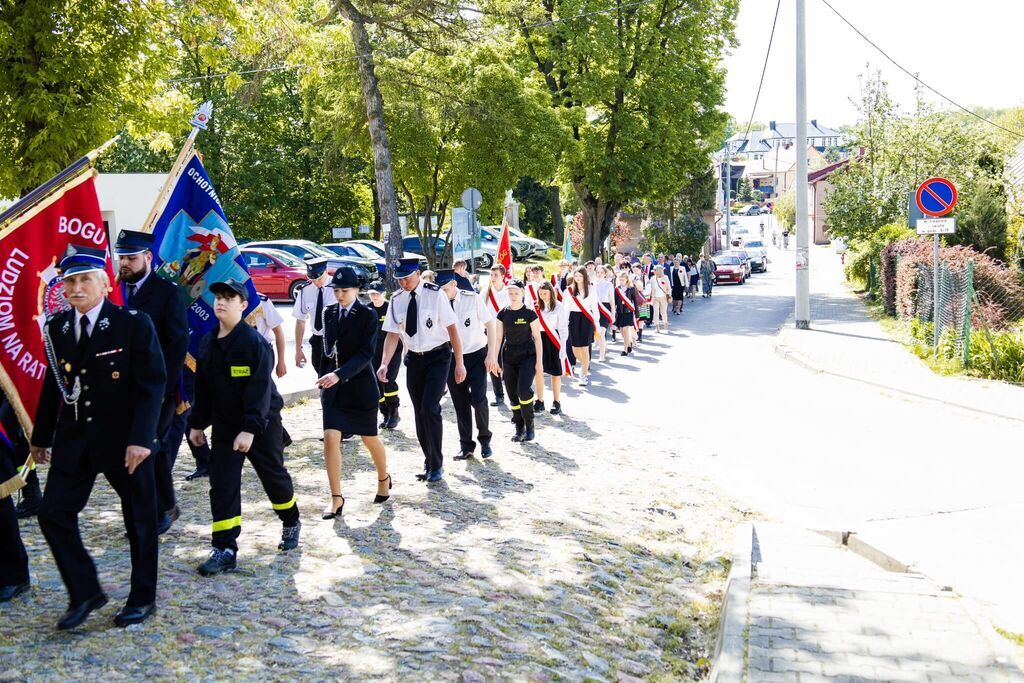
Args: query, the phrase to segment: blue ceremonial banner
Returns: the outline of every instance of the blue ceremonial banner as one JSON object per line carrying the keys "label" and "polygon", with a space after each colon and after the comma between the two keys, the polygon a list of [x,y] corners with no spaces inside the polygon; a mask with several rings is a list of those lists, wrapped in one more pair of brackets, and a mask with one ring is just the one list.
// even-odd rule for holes
{"label": "blue ceremonial banner", "polygon": [[246,316],[258,305],[259,300],[216,193],[198,156],[193,152],[185,163],[166,204],[154,223],[153,233],[155,238],[153,268],[156,273],[176,284],[182,289],[188,308],[190,336],[188,349],[190,358],[194,358],[202,337],[219,324],[213,312],[214,298],[209,289],[210,284],[230,277],[245,283],[249,294]]}

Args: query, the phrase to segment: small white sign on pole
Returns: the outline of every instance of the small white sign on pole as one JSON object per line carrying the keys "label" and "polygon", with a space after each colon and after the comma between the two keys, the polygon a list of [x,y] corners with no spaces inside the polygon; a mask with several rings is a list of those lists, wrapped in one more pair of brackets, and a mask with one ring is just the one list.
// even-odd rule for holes
{"label": "small white sign on pole", "polygon": [[358,232],[361,234],[370,234],[371,230],[369,224],[360,224],[358,227]]}
{"label": "small white sign on pole", "polygon": [[337,227],[332,229],[332,235],[334,239],[351,239],[353,231],[351,227]]}
{"label": "small white sign on pole", "polygon": [[923,235],[952,234],[956,232],[956,219],[951,217],[944,218],[936,218],[918,219],[916,223],[916,234]]}

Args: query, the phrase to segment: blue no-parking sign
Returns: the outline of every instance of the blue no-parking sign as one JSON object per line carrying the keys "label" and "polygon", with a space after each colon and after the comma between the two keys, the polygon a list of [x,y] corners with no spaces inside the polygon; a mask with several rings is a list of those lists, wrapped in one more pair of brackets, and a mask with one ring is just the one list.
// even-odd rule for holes
{"label": "blue no-parking sign", "polygon": [[918,188],[915,196],[917,207],[925,214],[931,216],[943,216],[951,212],[957,201],[957,191],[953,183],[946,179],[939,177],[934,177],[923,182]]}

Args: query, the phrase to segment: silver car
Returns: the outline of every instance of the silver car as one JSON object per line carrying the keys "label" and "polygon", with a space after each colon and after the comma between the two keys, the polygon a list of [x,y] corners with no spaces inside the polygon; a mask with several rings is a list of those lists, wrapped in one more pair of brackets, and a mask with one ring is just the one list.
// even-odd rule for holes
{"label": "silver car", "polygon": [[757,239],[744,242],[742,249],[748,255],[750,267],[752,272],[767,272],[768,259],[766,249],[762,240]]}

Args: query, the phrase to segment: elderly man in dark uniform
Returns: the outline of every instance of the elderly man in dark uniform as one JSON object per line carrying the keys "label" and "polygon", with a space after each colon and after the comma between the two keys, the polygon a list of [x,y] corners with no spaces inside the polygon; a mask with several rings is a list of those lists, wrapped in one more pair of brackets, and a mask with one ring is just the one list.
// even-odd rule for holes
{"label": "elderly man in dark uniform", "polygon": [[119,279],[125,305],[146,313],[153,323],[164,355],[166,386],[156,434],[161,443],[154,458],[157,500],[159,520],[157,534],[164,534],[180,515],[175,496],[172,474],[177,454],[164,446],[177,407],[180,382],[188,345],[189,331],[186,303],[177,285],[156,275],[152,269],[152,249],[154,238],[153,234],[127,230],[122,230],[113,249],[118,257]]}
{"label": "elderly man in dark uniform", "polygon": [[401,340],[406,349],[406,381],[414,411],[417,438],[425,455],[424,473],[416,477],[427,482],[437,482],[443,479],[442,424],[440,402],[454,357],[453,379],[457,384],[465,381],[466,375],[456,317],[448,298],[437,285],[424,280],[420,277],[418,258],[400,259],[394,269],[401,288],[391,299],[387,316],[382,329],[388,333],[377,375],[379,382],[387,381],[389,363]]}
{"label": "elderly man in dark uniform", "polygon": [[164,360],[152,322],[146,314],[112,304],[105,299],[110,284],[106,271],[106,250],[71,246],[60,263],[66,298],[73,308],[55,315],[43,326],[48,362],[31,438],[31,453],[38,464],[52,461],[38,517],[39,523],[69,593],[70,606],[57,625],[60,630],[74,628],[107,602],[94,564],[83,543],[78,524],[79,513],[85,508],[97,475],[102,472],[120,498],[132,559],[131,588],[126,604],[113,619],[118,627],[143,622],[155,611],[158,556],[157,515],[153,454],[158,448],[156,430],[166,382]]}

